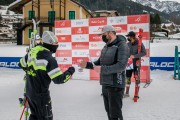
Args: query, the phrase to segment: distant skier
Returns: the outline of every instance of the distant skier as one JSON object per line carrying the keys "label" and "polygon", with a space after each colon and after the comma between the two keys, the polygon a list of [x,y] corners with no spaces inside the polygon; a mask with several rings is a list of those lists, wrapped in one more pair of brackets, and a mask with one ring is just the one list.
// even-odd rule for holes
{"label": "distant skier", "polygon": [[126,91],[124,95],[124,97],[129,97],[129,91],[131,83],[132,72],[133,73],[135,74],[133,75],[137,75],[138,72],[137,69],[136,61],[140,58],[146,55],[146,50],[144,45],[143,44],[142,42],[141,51],[138,55],[138,40],[136,36],[135,32],[131,31],[125,36],[129,37],[127,38],[129,42],[127,43],[129,47],[130,51],[130,57],[128,63],[128,65],[126,69]]}
{"label": "distant skier", "polygon": [[42,39],[43,43],[36,46],[29,51],[24,57],[20,59],[20,63],[19,66],[25,70],[27,74],[26,73],[27,78],[25,90],[26,90],[26,98],[28,101],[31,113],[29,120],[53,120],[51,101],[49,89],[49,86],[52,80],[55,84],[60,84],[64,83],[68,81],[75,71],[74,67],[70,67],[63,73],[58,66],[57,61],[52,57],[52,53],[55,53],[58,47],[58,40],[54,33],[49,31],[45,31],[42,36]]}

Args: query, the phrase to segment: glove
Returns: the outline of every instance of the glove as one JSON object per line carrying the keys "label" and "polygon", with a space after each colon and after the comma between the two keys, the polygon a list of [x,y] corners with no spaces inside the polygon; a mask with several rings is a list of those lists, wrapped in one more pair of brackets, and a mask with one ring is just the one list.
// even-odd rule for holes
{"label": "glove", "polygon": [[68,71],[72,76],[75,71],[75,68],[73,67],[69,67],[67,71]]}

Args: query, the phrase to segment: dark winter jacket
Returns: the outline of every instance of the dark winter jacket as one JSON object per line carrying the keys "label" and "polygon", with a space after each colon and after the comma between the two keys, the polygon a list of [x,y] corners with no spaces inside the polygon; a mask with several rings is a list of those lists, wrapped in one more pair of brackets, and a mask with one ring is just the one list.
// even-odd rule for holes
{"label": "dark winter jacket", "polygon": [[[100,66],[101,66],[100,80],[100,84],[104,86],[109,86],[113,87],[124,88],[125,86],[125,70],[127,63],[129,55],[129,49],[125,41],[121,40],[118,36],[113,42],[109,44],[109,43],[106,44],[103,49],[102,49],[100,58],[96,61],[94,63],[95,65]],[[86,68],[94,69],[93,68],[93,64],[89,62],[88,61]]]}
{"label": "dark winter jacket", "polygon": [[128,42],[128,46],[130,50],[130,55],[134,55],[135,58],[139,58],[145,56],[146,54],[146,50],[144,45],[142,42],[141,51],[142,52],[138,53],[138,40],[136,40],[132,43],[133,42]]}
{"label": "dark winter jacket", "polygon": [[127,43],[130,50],[130,55],[134,55],[135,59],[134,57],[133,62],[134,68],[136,65],[136,61],[140,58],[146,55],[146,50],[144,44],[142,43],[141,47],[141,51],[142,52],[138,53],[138,42],[140,41],[136,40],[132,43],[133,42],[129,42]]}
{"label": "dark winter jacket", "polygon": [[26,88],[26,95],[29,97],[31,97],[49,93],[49,86],[52,80],[55,84],[60,84],[66,82],[70,77],[71,73],[67,71],[63,73],[58,66],[57,61],[52,57],[52,53],[47,49],[41,46],[37,46],[33,48],[32,48],[28,54],[24,57],[20,59],[20,64],[18,65],[26,71],[27,78],[26,85],[25,90]]}

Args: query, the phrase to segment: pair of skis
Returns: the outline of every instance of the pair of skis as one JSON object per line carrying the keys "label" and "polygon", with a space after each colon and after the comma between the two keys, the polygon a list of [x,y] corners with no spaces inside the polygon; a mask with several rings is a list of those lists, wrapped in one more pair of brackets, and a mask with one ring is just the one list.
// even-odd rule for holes
{"label": "pair of skis", "polygon": [[[138,102],[137,101],[139,98],[140,81],[140,77],[141,63],[141,58],[139,58],[136,62],[137,69],[135,73],[134,74],[135,82],[135,86],[134,99],[133,97],[134,102]],[[141,51],[142,43],[142,39],[143,29],[140,28],[139,30],[138,43],[138,55]]]}
{"label": "pair of skis", "polygon": [[[136,62],[137,69],[135,70],[134,71],[135,85],[135,86],[134,99],[133,97],[134,102],[138,102],[137,101],[139,98],[140,81],[140,76],[141,62],[141,58],[139,58]],[[138,44],[138,54],[141,52],[142,40],[143,29],[139,29]],[[128,64],[126,70],[130,70],[134,69],[133,63],[133,59],[130,57],[128,61]],[[129,97],[129,91],[130,85],[126,85],[126,92],[124,96],[125,97]],[[132,78],[127,79],[129,80]]]}
{"label": "pair of skis", "polygon": [[[36,36],[38,32],[37,28],[39,23],[41,22],[39,20],[36,24],[36,22],[33,18],[32,20],[33,24],[33,33],[32,31],[31,36],[29,48],[30,49],[26,50],[27,54],[34,46],[35,48],[36,42]],[[29,112],[28,113],[29,109],[28,100],[25,96],[25,101],[24,99],[23,101],[24,98],[20,98],[20,100],[19,98],[20,104],[24,105],[24,107],[20,117],[20,120],[22,120],[23,115],[25,115],[25,120],[28,120]],[[24,101],[23,103],[21,102]]]}

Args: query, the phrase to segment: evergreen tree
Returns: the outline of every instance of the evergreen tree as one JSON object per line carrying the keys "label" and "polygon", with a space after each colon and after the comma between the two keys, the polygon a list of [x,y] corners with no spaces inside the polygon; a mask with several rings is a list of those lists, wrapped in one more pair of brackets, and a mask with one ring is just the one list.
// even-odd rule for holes
{"label": "evergreen tree", "polygon": [[154,20],[155,24],[160,25],[161,23],[161,19],[158,13],[156,15],[155,13]]}

